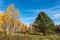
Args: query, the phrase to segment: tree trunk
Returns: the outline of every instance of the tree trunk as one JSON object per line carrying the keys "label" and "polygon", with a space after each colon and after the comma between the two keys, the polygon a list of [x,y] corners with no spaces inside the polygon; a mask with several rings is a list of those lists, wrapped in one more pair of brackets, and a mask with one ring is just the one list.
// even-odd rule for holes
{"label": "tree trunk", "polygon": [[46,35],[46,29],[43,29],[43,35]]}

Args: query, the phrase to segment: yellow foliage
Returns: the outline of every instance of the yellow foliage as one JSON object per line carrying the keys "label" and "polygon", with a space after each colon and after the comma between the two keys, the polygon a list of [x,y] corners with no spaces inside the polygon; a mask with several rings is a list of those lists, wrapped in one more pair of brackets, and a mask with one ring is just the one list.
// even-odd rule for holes
{"label": "yellow foliage", "polygon": [[20,22],[19,24],[21,28],[23,26],[23,24],[20,20]]}
{"label": "yellow foliage", "polygon": [[[11,29],[15,30],[13,29],[17,29],[21,28],[22,30],[20,31],[26,32],[28,30],[28,26],[24,24],[20,21],[18,21],[19,16],[18,15],[19,12],[18,9],[14,10],[14,5],[12,4],[10,4],[10,7],[9,5],[5,11],[4,16],[0,11],[0,31],[3,31],[2,27],[3,25],[4,29],[10,28],[8,29],[10,32]],[[6,30],[5,29],[5,31],[6,31]]]}
{"label": "yellow foliage", "polygon": [[3,21],[3,20],[2,17],[3,19],[3,14],[1,12],[0,15],[0,25],[2,25]]}
{"label": "yellow foliage", "polygon": [[9,4],[11,5],[7,7],[7,12],[8,10],[11,11],[14,9],[14,5],[13,4]]}
{"label": "yellow foliage", "polygon": [[12,15],[13,17],[18,15],[19,12],[17,8]]}
{"label": "yellow foliage", "polygon": [[3,32],[2,26],[3,24],[3,15],[0,11],[0,32]]}
{"label": "yellow foliage", "polygon": [[0,11],[0,18],[4,17],[3,16],[3,15]]}

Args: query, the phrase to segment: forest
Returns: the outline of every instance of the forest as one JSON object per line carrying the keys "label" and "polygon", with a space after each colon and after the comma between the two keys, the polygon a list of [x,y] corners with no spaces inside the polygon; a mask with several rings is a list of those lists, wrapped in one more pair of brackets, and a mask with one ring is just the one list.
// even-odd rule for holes
{"label": "forest", "polygon": [[42,11],[38,14],[36,18],[32,24],[30,24],[29,28],[28,25],[23,23],[20,19],[19,21],[20,16],[19,11],[17,8],[15,8],[13,4],[10,4],[6,9],[4,12],[5,13],[0,13],[0,40],[46,40],[44,39],[49,40],[60,40],[60,23],[59,25],[55,25],[54,21],[43,11]]}

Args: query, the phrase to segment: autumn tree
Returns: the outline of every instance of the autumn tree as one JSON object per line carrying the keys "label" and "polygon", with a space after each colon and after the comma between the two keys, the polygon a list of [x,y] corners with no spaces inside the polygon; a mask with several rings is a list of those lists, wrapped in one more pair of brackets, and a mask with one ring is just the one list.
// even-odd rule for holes
{"label": "autumn tree", "polygon": [[7,32],[7,36],[9,34],[9,30],[11,17],[10,18],[11,14],[11,13],[14,7],[12,6],[14,5],[9,5],[11,6],[8,6],[4,14],[3,21],[4,19],[3,29],[4,27],[6,34]]}
{"label": "autumn tree", "polygon": [[[4,28],[7,35],[10,33],[12,33],[10,32],[14,30],[15,26],[15,21],[16,23],[15,19],[19,20],[17,19],[18,17],[18,10],[16,10],[18,9],[14,10],[14,5],[10,4],[12,5],[8,6],[4,14],[3,20],[4,20],[3,28]],[[12,30],[12,29],[13,29],[13,30]]]}
{"label": "autumn tree", "polygon": [[20,20],[19,25],[19,31],[22,32],[23,28],[23,24]]}
{"label": "autumn tree", "polygon": [[25,28],[26,32],[25,33],[27,37],[29,33],[29,29],[27,24],[25,24]]}
{"label": "autumn tree", "polygon": [[14,33],[17,28],[19,24],[19,19],[18,21],[19,17],[19,12],[17,8],[12,14],[11,19],[11,25],[12,23],[11,28],[13,32]]}
{"label": "autumn tree", "polygon": [[3,27],[2,29],[3,23],[3,15],[0,11],[0,31],[1,33],[4,32]]}
{"label": "autumn tree", "polygon": [[40,30],[40,32],[42,32],[44,36],[46,33],[50,33],[54,31],[54,23],[50,17],[44,12],[43,11],[39,13],[33,24],[35,28],[35,31]]}

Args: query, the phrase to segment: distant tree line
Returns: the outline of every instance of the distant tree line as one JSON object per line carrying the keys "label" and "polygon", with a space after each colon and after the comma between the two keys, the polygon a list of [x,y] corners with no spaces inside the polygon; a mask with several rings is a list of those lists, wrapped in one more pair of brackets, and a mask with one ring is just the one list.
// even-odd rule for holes
{"label": "distant tree line", "polygon": [[55,29],[56,33],[60,33],[60,23],[59,25],[55,25]]}

